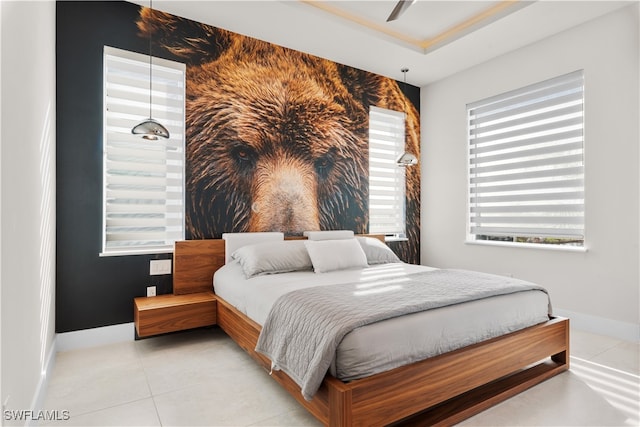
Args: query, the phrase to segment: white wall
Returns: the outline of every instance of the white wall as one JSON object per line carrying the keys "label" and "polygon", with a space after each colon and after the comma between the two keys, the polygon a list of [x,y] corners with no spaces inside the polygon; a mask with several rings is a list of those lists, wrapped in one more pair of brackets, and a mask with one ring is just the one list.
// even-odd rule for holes
{"label": "white wall", "polygon": [[[439,267],[457,267],[513,276],[542,284],[549,289],[556,312],[572,315],[573,325],[636,340],[640,339],[639,248],[639,172],[640,164],[639,141],[639,60],[638,5],[635,4],[422,88],[421,114],[422,144],[422,263]],[[465,244],[467,225],[467,171],[466,104],[490,96],[573,71],[585,69],[586,243],[588,251],[584,253],[535,249],[495,247]]]}
{"label": "white wall", "polygon": [[[1,352],[1,401],[10,410],[38,409],[46,382],[46,373],[54,356],[55,216],[55,1],[28,2],[1,1],[0,74],[2,92],[0,120],[0,233],[1,335],[2,341]],[[3,412],[4,425],[23,425],[30,420],[7,421]]]}

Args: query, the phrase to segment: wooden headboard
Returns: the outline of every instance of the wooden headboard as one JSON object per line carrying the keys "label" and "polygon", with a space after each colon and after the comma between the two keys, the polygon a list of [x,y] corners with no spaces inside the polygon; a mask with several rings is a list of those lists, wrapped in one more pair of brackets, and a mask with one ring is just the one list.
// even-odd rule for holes
{"label": "wooden headboard", "polygon": [[207,292],[212,290],[212,279],[214,272],[225,264],[225,241],[221,239],[207,239],[205,240],[187,240],[175,242],[174,250],[173,275],[173,293],[177,295],[201,292]]}
{"label": "wooden headboard", "polygon": [[[177,295],[212,291],[213,283],[213,273],[225,264],[225,241],[222,239],[206,239],[204,240],[185,240],[175,242],[174,250],[173,271],[173,293]],[[384,242],[384,235],[361,235],[363,236],[376,238]],[[305,237],[297,236],[284,238],[287,240],[307,239]]]}

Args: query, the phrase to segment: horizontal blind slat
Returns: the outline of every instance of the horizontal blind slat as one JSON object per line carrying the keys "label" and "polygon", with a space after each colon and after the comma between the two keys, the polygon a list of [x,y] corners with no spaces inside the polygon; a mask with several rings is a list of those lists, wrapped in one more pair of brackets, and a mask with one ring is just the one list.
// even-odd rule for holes
{"label": "horizontal blind slat", "polygon": [[583,224],[585,219],[581,216],[555,215],[557,216],[546,215],[548,216],[484,216],[480,218],[476,217],[471,218],[473,224],[514,224],[529,225],[552,224],[562,225],[571,224]]}
{"label": "horizontal blind slat", "polygon": [[519,163],[523,163],[536,156],[559,157],[566,155],[577,150],[581,151],[582,147],[582,142],[572,142],[568,143],[561,143],[537,148],[525,149],[499,154],[487,155],[480,157],[475,157],[471,159],[471,164],[490,163],[500,161],[517,159]]}
{"label": "horizontal blind slat", "polygon": [[565,177],[582,176],[584,172],[584,168],[581,166],[574,166],[572,167],[563,167],[547,169],[538,169],[534,170],[518,169],[518,172],[504,173],[494,174],[490,175],[476,176],[470,179],[471,184],[483,184],[490,183],[509,182],[523,180],[533,180],[537,179],[562,176]]}
{"label": "horizontal blind slat", "polygon": [[582,117],[572,118],[523,128],[515,130],[507,131],[487,136],[476,136],[472,139],[472,143],[477,144],[481,144],[487,142],[492,142],[537,134],[546,132],[549,133],[559,133],[571,127],[582,124]]}
{"label": "horizontal blind slat", "polygon": [[475,206],[471,207],[470,211],[472,214],[477,213],[501,213],[505,214],[520,213],[527,213],[532,214],[543,213],[565,213],[584,212],[584,207],[582,203],[575,204],[567,203],[560,203],[556,204],[536,204],[495,206]]}
{"label": "horizontal blind slat", "polygon": [[510,203],[537,202],[563,200],[584,200],[584,191],[563,191],[565,192],[545,193],[515,194],[509,195],[489,196],[479,195],[470,197],[471,204],[494,203]]}
{"label": "horizontal blind slat", "polygon": [[542,145],[546,143],[553,143],[581,139],[583,135],[582,129],[558,132],[556,132],[551,134],[533,137],[522,138],[512,141],[488,144],[473,144],[469,152],[474,155],[496,151],[514,149],[524,148],[529,146]]}
{"label": "horizontal blind slat", "polygon": [[472,186],[469,191],[473,194],[476,193],[481,194],[479,193],[487,194],[505,192],[517,192],[521,193],[532,190],[546,190],[562,188],[583,188],[583,179],[579,179],[554,180],[548,181],[538,181],[515,184],[509,184],[485,186]]}
{"label": "horizontal blind slat", "polygon": [[555,166],[560,165],[565,167],[576,164],[582,164],[583,158],[582,153],[570,155],[553,157],[510,163],[505,163],[485,166],[481,164],[473,164],[470,170],[472,175],[508,171],[518,171],[523,169],[548,166]]}
{"label": "horizontal blind slat", "polygon": [[584,235],[582,227],[573,229],[571,228],[549,228],[531,227],[527,228],[521,227],[515,227],[511,228],[507,227],[472,227],[471,232],[476,235],[486,235],[510,237],[514,236],[552,238],[578,238],[582,239]]}

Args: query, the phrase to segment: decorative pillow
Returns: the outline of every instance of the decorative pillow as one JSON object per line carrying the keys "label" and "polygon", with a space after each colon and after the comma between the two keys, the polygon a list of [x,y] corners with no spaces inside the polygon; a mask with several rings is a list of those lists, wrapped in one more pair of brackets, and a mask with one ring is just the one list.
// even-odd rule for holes
{"label": "decorative pillow", "polygon": [[329,230],[327,231],[304,231],[303,235],[307,237],[309,241],[310,240],[331,240],[346,239],[350,239],[354,237],[354,232],[350,230]]}
{"label": "decorative pillow", "polygon": [[235,251],[231,257],[239,262],[246,277],[249,278],[260,275],[281,273],[295,271],[308,270],[312,270],[312,263],[305,246],[303,240],[292,240],[288,241],[276,241],[243,246]]}
{"label": "decorative pillow", "polygon": [[402,262],[392,250],[384,243],[377,238],[358,236],[356,238],[360,244],[366,256],[368,264],[372,265],[388,263],[395,263]]}
{"label": "decorative pillow", "polygon": [[308,240],[304,242],[313,265],[313,268],[316,273],[321,273],[338,270],[353,268],[363,268],[368,266],[366,256],[362,248],[356,239],[331,240],[313,241]]}
{"label": "decorative pillow", "polygon": [[222,238],[225,242],[225,263],[227,263],[231,260],[231,256],[235,251],[243,246],[271,241],[284,241],[284,233],[280,232],[247,232],[245,233],[223,233]]}

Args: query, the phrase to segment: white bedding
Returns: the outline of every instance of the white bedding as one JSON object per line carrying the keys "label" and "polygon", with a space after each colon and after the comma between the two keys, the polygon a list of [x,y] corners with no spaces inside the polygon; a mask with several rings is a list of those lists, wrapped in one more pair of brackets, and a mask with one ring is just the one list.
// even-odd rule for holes
{"label": "white bedding", "polygon": [[[346,335],[339,346],[330,370],[331,374],[346,381],[364,377],[520,329],[548,320],[549,301],[546,293],[539,291],[528,291],[480,300],[398,317],[359,328]],[[246,279],[238,262],[232,261],[217,271],[214,277],[214,292],[260,325],[264,324],[271,307],[278,297],[293,290],[314,286],[360,282],[366,292],[368,282],[382,278],[433,270],[429,267],[400,263],[383,264],[362,269],[341,270],[318,274],[311,271],[301,271],[278,274],[264,275]]]}

